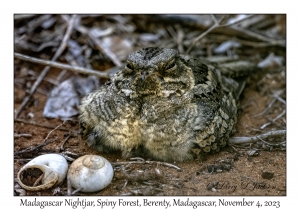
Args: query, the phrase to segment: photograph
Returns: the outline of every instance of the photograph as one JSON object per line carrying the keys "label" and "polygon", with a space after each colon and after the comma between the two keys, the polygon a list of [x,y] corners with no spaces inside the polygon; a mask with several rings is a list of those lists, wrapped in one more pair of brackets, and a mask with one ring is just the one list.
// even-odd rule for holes
{"label": "photograph", "polygon": [[[20,197],[19,206],[51,205],[56,206],[110,206],[157,206],[180,206],[221,206],[233,202],[237,205],[257,205],[252,199],[232,196],[270,196],[271,203],[261,202],[262,205],[278,208],[280,204],[274,196],[287,197],[286,108],[287,93],[286,48],[286,13],[280,13],[187,13],[125,14],[70,13],[43,14],[13,13],[13,20],[13,151],[13,176],[10,184],[13,197]],[[195,196],[223,196],[217,201],[201,201]],[[49,197],[54,202],[42,204],[35,199],[39,196]],[[130,205],[126,199],[130,196],[150,196],[150,200],[130,198]],[[116,196],[117,201],[95,196]],[[55,201],[54,196],[70,196]],[[152,196],[161,196],[160,200],[154,201]],[[165,200],[164,196],[180,196]],[[85,196],[92,196],[95,200],[87,200]],[[227,197],[237,201],[226,201]]]}

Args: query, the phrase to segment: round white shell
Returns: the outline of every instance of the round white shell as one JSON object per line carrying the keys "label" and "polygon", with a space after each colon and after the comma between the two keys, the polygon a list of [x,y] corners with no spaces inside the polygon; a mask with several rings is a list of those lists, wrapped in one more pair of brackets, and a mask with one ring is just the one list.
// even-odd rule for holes
{"label": "round white shell", "polygon": [[73,188],[77,189],[82,188],[81,192],[95,192],[100,190],[108,186],[112,180],[114,173],[112,166],[108,160],[100,156],[94,155],[86,155],[77,159],[73,162],[69,168],[68,173],[68,178]]}
{"label": "round white shell", "polygon": [[[19,172],[18,173],[17,178],[20,185],[25,189],[33,191],[43,190],[48,189],[57,184],[61,183],[65,178],[67,173],[68,165],[66,159],[62,156],[58,154],[46,154],[37,157],[33,159],[21,168]],[[37,168],[43,171],[44,175],[42,179],[42,185],[34,186],[28,186],[23,183],[21,177],[24,170],[28,169],[30,168]]]}

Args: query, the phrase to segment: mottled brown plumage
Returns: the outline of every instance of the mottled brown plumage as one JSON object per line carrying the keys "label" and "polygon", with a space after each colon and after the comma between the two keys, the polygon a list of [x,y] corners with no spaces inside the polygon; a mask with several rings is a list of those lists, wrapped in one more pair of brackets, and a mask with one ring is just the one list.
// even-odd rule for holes
{"label": "mottled brown plumage", "polygon": [[237,121],[237,96],[239,92],[239,85],[235,80],[222,76],[219,70],[213,66],[209,67],[201,61],[196,59],[188,59],[181,55],[175,50],[159,48],[146,48],[133,53],[129,56],[127,64],[124,69],[115,74],[111,79],[98,90],[84,98],[80,107],[80,120],[83,138],[98,151],[107,152],[114,150],[121,150],[124,157],[141,156],[164,161],[183,161],[197,158],[206,153],[219,151],[221,147],[224,147]]}

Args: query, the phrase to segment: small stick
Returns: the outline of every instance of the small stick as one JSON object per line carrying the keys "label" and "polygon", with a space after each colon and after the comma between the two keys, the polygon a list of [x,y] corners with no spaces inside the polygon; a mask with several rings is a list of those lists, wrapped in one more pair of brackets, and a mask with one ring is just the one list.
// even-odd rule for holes
{"label": "small stick", "polygon": [[81,191],[83,188],[79,188],[75,190],[70,194],[72,195],[76,194],[76,193]]}
{"label": "small stick", "polygon": [[275,97],[281,102],[285,105],[286,105],[286,101],[279,96],[276,95]]}
{"label": "small stick", "polygon": [[60,73],[57,77],[56,80],[56,82],[60,83],[62,79],[65,75],[67,71],[65,69],[61,72]]}
{"label": "small stick", "polygon": [[70,139],[71,135],[69,134],[63,141],[60,147],[60,150],[63,151],[64,149],[64,145],[67,141],[68,140]]}
{"label": "small stick", "polygon": [[273,105],[277,99],[278,98],[273,98],[273,99],[269,104],[267,108],[262,112],[258,114],[253,116],[252,118],[253,118],[264,115],[265,114],[266,114]]}
{"label": "small stick", "polygon": [[[35,82],[30,91],[30,94],[24,98],[23,102],[22,103],[16,113],[16,118],[18,118],[21,112],[25,107],[29,101],[32,96],[35,92],[37,88],[45,77],[50,69],[50,66],[46,66]],[[66,32],[64,36],[61,44],[55,54],[51,60],[54,61],[61,55],[67,45],[67,42],[70,36],[73,29],[73,26],[75,21],[76,15],[73,15],[69,22],[68,23],[68,27]]]}
{"label": "small stick", "polygon": [[274,119],[273,121],[277,121],[276,120],[281,118],[286,112],[286,110],[282,110],[284,111],[275,118]]}
{"label": "small stick", "polygon": [[37,58],[22,54],[18,53],[14,53],[14,57],[21,60],[27,61],[44,65],[61,69],[69,70],[77,73],[88,74],[97,76],[101,78],[110,78],[109,74],[107,73],[101,72],[94,70],[88,69],[81,67],[77,66],[73,66],[57,62],[50,60],[52,61]]}
{"label": "small stick", "polygon": [[128,183],[128,180],[126,180],[122,188],[123,189],[125,189]]}
{"label": "small stick", "polygon": [[22,158],[14,158],[14,161],[24,162],[28,162],[33,159],[30,158],[26,159]]}
{"label": "small stick", "polygon": [[73,162],[75,159],[68,156],[64,154],[61,155],[64,157],[65,157],[65,159],[71,162]]}
{"label": "small stick", "polygon": [[228,143],[231,144],[237,144],[250,143],[254,143],[261,139],[266,139],[272,137],[284,137],[286,134],[286,130],[279,130],[275,131],[271,131],[267,133],[261,135],[250,137],[233,137],[229,138]]}
{"label": "small stick", "polygon": [[71,183],[69,177],[67,177],[67,195],[70,196],[71,196],[72,192],[72,188]]}
{"label": "small stick", "polygon": [[267,123],[261,126],[260,129],[263,129],[272,123],[275,123],[275,121],[283,116],[286,112],[284,109],[282,113],[281,113],[275,118],[270,122]]}
{"label": "small stick", "polygon": [[277,92],[277,93],[273,95],[274,98],[273,99],[268,106],[264,111],[252,117],[253,118],[260,116],[267,113],[271,107],[272,107],[276,100],[280,100],[278,98],[284,91],[284,89]]}
{"label": "small stick", "polygon": [[87,28],[80,24],[80,17],[78,17],[75,26],[76,30],[77,30],[81,33],[88,36],[94,43],[98,49],[108,56],[113,63],[117,66],[122,66],[122,62],[117,58],[116,54],[112,52],[109,48],[105,46],[103,42],[95,37],[91,32],[91,31],[87,29]]}
{"label": "small stick", "polygon": [[265,42],[270,43],[270,45],[277,46],[277,45],[280,46],[285,47],[286,45],[286,41],[284,40],[276,40],[259,34],[244,28],[242,28],[238,26],[234,25],[235,26],[231,26],[231,28],[241,33],[245,34],[249,36]]}
{"label": "small stick", "polygon": [[265,143],[271,146],[278,146],[282,144],[286,143],[286,141],[281,142],[276,144],[265,141],[261,138],[259,136],[256,138],[260,138],[258,139]]}
{"label": "small stick", "polygon": [[158,164],[173,168],[174,168],[179,171],[181,171],[183,170],[179,167],[175,165],[169,163],[157,161],[129,161],[127,162],[113,162],[110,164],[114,165],[118,165],[133,164],[145,164],[143,163],[152,164]]}
{"label": "small stick", "polygon": [[241,43],[242,45],[254,47],[260,48],[265,47],[273,46],[277,46],[277,43],[261,42],[256,42],[244,40],[240,39],[235,37],[235,38],[232,39],[234,40]]}
{"label": "small stick", "polygon": [[213,21],[214,19],[214,24],[209,28],[193,40],[193,41],[189,48],[187,49],[186,54],[189,54],[191,50],[198,41],[199,41],[205,36],[209,33],[216,28],[220,27],[219,26],[220,21],[221,22],[224,17],[223,15],[222,17],[218,22],[213,14],[212,16],[211,14]]}
{"label": "small stick", "polygon": [[134,161],[135,160],[146,162],[145,161],[143,158],[138,157],[133,157],[135,158],[131,158],[129,159]]}
{"label": "small stick", "polygon": [[20,14],[18,15],[14,15],[14,20],[18,20],[30,18],[35,16],[38,14],[26,14],[22,15],[24,14]]}
{"label": "small stick", "polygon": [[182,171],[183,170],[179,167],[173,164],[171,164],[166,162],[152,161],[147,161],[145,162],[151,164],[155,163],[169,167],[177,169],[178,171]]}
{"label": "small stick", "polygon": [[17,155],[22,154],[27,152],[31,152],[38,149],[51,143],[58,139],[57,137],[47,142],[42,142],[44,143],[37,145],[39,146],[34,147],[30,147],[25,149],[21,151],[14,152],[14,155]]}
{"label": "small stick", "polygon": [[37,179],[33,185],[33,187],[37,185],[43,177],[44,175],[44,173],[42,173],[38,179]]}
{"label": "small stick", "polygon": [[[55,127],[54,126],[45,124],[32,121],[28,121],[21,119],[14,119],[15,122],[23,123],[32,125],[45,128],[50,129],[55,129]],[[65,128],[57,128],[57,130],[65,131],[69,131],[75,133],[79,132],[77,131],[72,130]]]}
{"label": "small stick", "polygon": [[14,138],[27,137],[25,138],[29,137],[33,137],[32,136],[31,134],[16,134],[15,132],[14,137]]}
{"label": "small stick", "polygon": [[63,125],[64,125],[66,121],[63,122],[63,123],[57,126],[47,134],[46,139],[45,137],[44,142],[48,139],[51,133],[56,130]]}
{"label": "small stick", "polygon": [[64,149],[64,145],[71,137],[75,137],[75,135],[74,134],[70,132],[68,135],[63,141],[60,147],[60,150],[63,151]]}
{"label": "small stick", "polygon": [[67,196],[70,196],[75,194],[83,189],[84,188],[79,188],[75,190],[72,192],[72,188],[71,183],[69,177],[67,177]]}
{"label": "small stick", "polygon": [[255,15],[247,15],[247,16],[237,20],[231,23],[223,24],[218,27],[228,27],[239,23],[243,21],[252,17],[253,16]]}

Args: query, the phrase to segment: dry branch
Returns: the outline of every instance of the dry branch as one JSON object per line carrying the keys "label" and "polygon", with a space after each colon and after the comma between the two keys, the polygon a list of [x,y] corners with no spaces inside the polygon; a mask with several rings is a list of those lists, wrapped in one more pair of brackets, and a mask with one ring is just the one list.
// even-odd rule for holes
{"label": "dry branch", "polygon": [[110,163],[113,165],[117,165],[132,164],[143,164],[147,163],[148,164],[156,164],[165,166],[169,167],[174,168],[179,171],[181,171],[183,170],[179,167],[173,164],[168,163],[164,162],[156,161],[145,161],[144,159],[140,158],[136,159],[138,158],[133,158],[130,160],[139,160],[137,161],[120,162],[114,162]]}
{"label": "dry branch", "polygon": [[[45,128],[50,129],[54,129],[57,127],[55,127],[52,125],[40,123],[41,122],[28,121],[21,119],[14,119],[15,122],[23,123],[32,125]],[[58,129],[56,130],[66,131],[74,133],[78,133],[78,131],[71,130],[67,128],[56,128]]]}
{"label": "dry branch", "polygon": [[281,118],[286,112],[286,110],[283,110],[279,115],[272,120],[271,121],[271,122],[266,123],[259,128],[262,129],[263,129],[272,123],[275,123],[275,121]]}
{"label": "dry branch", "polygon": [[14,137],[14,138],[27,137],[32,137],[32,135],[30,134],[16,134],[15,132]]}
{"label": "dry branch", "polygon": [[53,142],[58,139],[57,137],[47,142],[43,142],[43,143],[38,145],[35,147],[30,147],[25,149],[21,151],[14,152],[14,155],[17,155],[29,152],[31,152],[38,149],[43,147]]}
{"label": "dry branch", "polygon": [[76,30],[77,30],[81,33],[88,36],[94,43],[98,49],[99,50],[108,56],[113,63],[117,66],[122,66],[122,63],[118,58],[115,53],[114,53],[107,47],[105,45],[100,39],[97,39],[89,29],[80,24],[80,17],[78,17],[75,22],[75,26]]}
{"label": "dry branch", "polygon": [[250,143],[254,143],[262,139],[275,138],[282,138],[286,136],[286,130],[279,130],[275,131],[271,131],[267,133],[261,135],[250,137],[231,137],[228,142],[230,144],[237,144]]}
{"label": "dry branch", "polygon": [[64,121],[64,122],[57,126],[49,132],[44,140],[45,143],[47,139],[48,139],[52,132],[53,132],[63,125],[64,125],[66,121]]}
{"label": "dry branch", "polygon": [[186,53],[188,54],[190,53],[192,49],[198,41],[199,41],[205,36],[213,30],[219,27],[220,26],[219,24],[222,20],[224,17],[223,15],[222,17],[219,21],[214,17],[216,16],[212,15],[212,19],[214,20],[214,24],[209,28],[193,40],[193,41],[189,48],[187,49]]}
{"label": "dry branch", "polygon": [[93,75],[97,76],[101,78],[110,78],[108,73],[101,72],[94,70],[88,69],[81,67],[76,66],[72,66],[65,64],[60,63],[58,62],[41,59],[32,57],[18,53],[14,53],[14,57],[21,60],[27,61],[44,65],[56,68],[69,70],[74,72],[79,73]]}
{"label": "dry branch", "polygon": [[65,138],[62,143],[60,147],[60,150],[63,151],[64,149],[64,144],[71,138],[77,136],[73,134],[75,133],[70,132]]}

